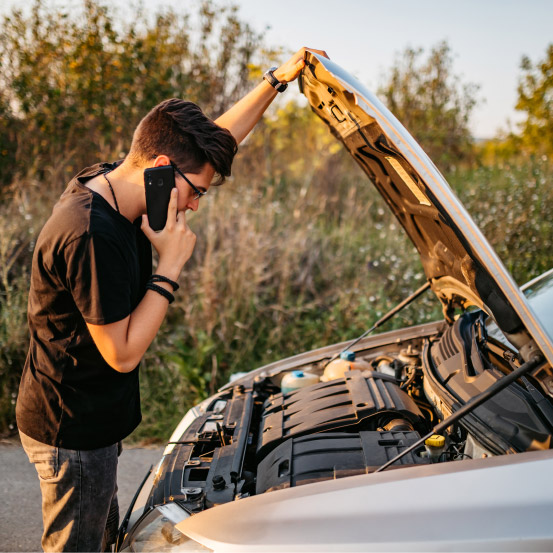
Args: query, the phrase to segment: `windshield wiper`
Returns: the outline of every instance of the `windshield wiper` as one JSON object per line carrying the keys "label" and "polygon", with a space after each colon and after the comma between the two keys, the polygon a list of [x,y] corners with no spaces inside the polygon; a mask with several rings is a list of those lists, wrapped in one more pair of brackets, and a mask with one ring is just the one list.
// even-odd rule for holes
{"label": "windshield wiper", "polygon": [[524,376],[521,380],[525,387],[527,391],[530,395],[535,404],[549,424],[552,429],[553,427],[553,407],[551,404],[537,388],[533,386],[531,382]]}

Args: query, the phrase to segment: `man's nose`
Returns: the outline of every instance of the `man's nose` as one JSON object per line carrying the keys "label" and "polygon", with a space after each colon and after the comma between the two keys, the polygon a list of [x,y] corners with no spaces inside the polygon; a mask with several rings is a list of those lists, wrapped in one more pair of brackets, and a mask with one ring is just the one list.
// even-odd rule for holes
{"label": "man's nose", "polygon": [[193,199],[188,202],[187,207],[191,210],[195,212],[198,210],[199,204],[199,199]]}

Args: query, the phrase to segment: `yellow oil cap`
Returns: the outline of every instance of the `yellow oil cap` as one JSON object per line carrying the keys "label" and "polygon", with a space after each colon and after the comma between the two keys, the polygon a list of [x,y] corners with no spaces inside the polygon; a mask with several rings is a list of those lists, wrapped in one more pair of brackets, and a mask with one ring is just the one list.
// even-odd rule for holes
{"label": "yellow oil cap", "polygon": [[445,444],[445,440],[444,436],[438,435],[433,435],[424,442],[426,446],[439,448],[444,447]]}

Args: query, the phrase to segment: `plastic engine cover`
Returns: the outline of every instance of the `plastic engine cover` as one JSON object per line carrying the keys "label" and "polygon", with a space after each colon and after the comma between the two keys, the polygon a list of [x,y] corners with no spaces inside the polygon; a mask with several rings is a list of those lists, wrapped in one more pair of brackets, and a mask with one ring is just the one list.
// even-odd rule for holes
{"label": "plastic engine cover", "polygon": [[[417,432],[390,431],[362,431],[354,434],[340,433],[325,433],[289,439],[271,452],[258,466],[256,494],[277,489],[291,487],[318,481],[333,479],[372,472],[421,438]],[[423,445],[419,450],[409,453],[392,465],[390,469],[421,464],[429,464],[429,459],[418,456],[420,451],[425,449]]]}
{"label": "plastic engine cover", "polygon": [[288,438],[341,428],[352,432],[356,430],[375,430],[395,418],[405,419],[411,423],[414,429],[424,432],[426,427],[424,418],[414,401],[396,385],[392,377],[374,371],[350,371],[346,377],[304,388],[285,394],[278,394],[268,399],[264,405],[258,444],[258,460],[262,459],[266,454]]}

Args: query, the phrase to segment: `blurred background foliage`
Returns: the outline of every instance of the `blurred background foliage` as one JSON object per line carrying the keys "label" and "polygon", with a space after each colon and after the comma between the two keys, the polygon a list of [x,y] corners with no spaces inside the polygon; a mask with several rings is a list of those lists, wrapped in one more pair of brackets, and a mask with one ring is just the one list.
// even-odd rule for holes
{"label": "blurred background foliage", "polygon": [[[202,209],[189,218],[198,239],[195,254],[182,273],[180,294],[140,368],[144,421],[133,436],[135,440],[166,439],[188,406],[212,393],[232,375],[301,351],[355,337],[425,280],[416,252],[362,172],[312,112],[300,102],[279,100],[242,146],[233,168],[234,179],[202,200]],[[131,17],[121,17],[114,4],[85,0],[77,13],[38,0],[26,11],[14,10],[3,18],[0,49],[0,434],[14,433],[14,403],[27,349],[26,306],[31,257],[36,237],[69,178],[85,165],[124,157],[137,122],[150,108],[167,97],[183,97],[198,102],[209,116],[216,117],[257,83],[264,68],[284,57],[280,49],[264,44],[261,34],[237,17],[236,8],[207,1],[178,12],[163,10],[151,15],[134,8]],[[477,99],[477,87],[455,76],[452,52],[445,42],[428,51],[405,49],[384,79],[378,93],[439,166],[520,284],[553,265],[552,233],[553,205],[552,169],[548,158],[553,148],[551,128],[551,46],[544,61],[522,60],[518,107],[528,117],[517,132],[475,145],[467,124]],[[424,322],[441,315],[430,294],[386,324],[384,330]]]}
{"label": "blurred background foliage", "polygon": [[250,74],[260,47],[260,37],[246,23],[239,21],[233,8],[200,3],[195,13],[176,13],[171,10],[160,11],[153,17],[138,9],[130,20],[116,17],[115,8],[90,0],[84,0],[79,13],[65,11],[37,0],[30,11],[15,10],[4,18],[0,46],[0,113],[3,117],[1,140],[0,176],[13,176],[14,167],[22,177],[27,173],[43,177],[47,167],[72,160],[68,173],[90,162],[90,152],[95,150],[97,156],[117,156],[124,151],[133,130],[141,118],[161,99],[171,97],[186,97],[198,103],[213,117],[220,115],[248,90]]}
{"label": "blurred background foliage", "polygon": [[536,151],[549,155],[553,154],[553,43],[548,46],[544,59],[533,63],[528,57],[524,56],[521,62],[522,75],[518,87],[518,101],[515,109],[523,112],[526,118],[521,127],[521,133],[516,137],[523,148],[531,152]]}
{"label": "blurred background foliage", "polygon": [[443,171],[447,172],[460,165],[474,162],[475,154],[473,141],[469,128],[470,115],[477,101],[477,86],[473,83],[462,83],[460,77],[453,73],[453,57],[447,42],[441,42],[432,48],[425,59],[423,49],[408,48],[400,55],[386,77],[386,84],[380,87],[379,94],[392,112],[423,146],[429,156]]}

